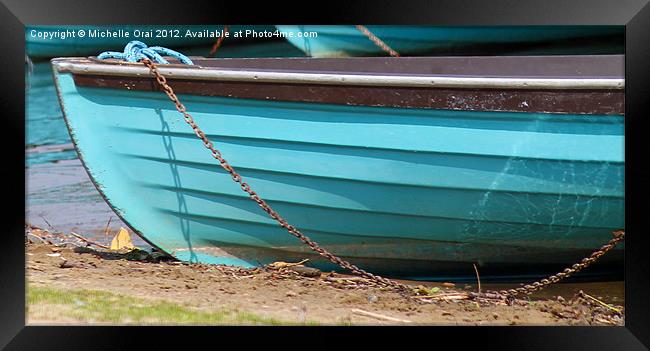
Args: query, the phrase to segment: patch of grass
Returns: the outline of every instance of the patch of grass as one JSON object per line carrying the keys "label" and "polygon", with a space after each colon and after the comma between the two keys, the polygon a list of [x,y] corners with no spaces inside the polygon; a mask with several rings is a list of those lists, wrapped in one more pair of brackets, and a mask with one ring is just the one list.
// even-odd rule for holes
{"label": "patch of grass", "polygon": [[222,309],[218,311],[199,311],[190,307],[163,301],[153,301],[96,290],[62,290],[50,288],[29,286],[27,296],[27,309],[40,312],[39,317],[48,320],[74,320],[81,323],[98,322],[120,324],[188,324],[203,325],[226,324],[249,324],[272,325],[292,324],[248,312],[244,312]]}

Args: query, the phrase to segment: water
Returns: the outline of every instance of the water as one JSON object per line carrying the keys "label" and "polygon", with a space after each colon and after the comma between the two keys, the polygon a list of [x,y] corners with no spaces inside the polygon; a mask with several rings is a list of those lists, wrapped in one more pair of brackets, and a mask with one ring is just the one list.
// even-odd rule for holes
{"label": "water", "polygon": [[26,160],[27,166],[41,163],[75,159],[76,155],[66,128],[58,101],[53,81],[51,66],[49,62],[41,62],[33,65],[32,72],[27,74],[26,81]]}

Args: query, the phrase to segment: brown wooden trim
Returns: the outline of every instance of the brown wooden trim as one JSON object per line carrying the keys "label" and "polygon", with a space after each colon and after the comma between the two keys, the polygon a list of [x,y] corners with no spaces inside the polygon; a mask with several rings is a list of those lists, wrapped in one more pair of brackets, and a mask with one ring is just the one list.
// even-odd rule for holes
{"label": "brown wooden trim", "polygon": [[546,56],[500,56],[434,57],[402,57],[398,58],[384,57],[309,58],[243,58],[211,59],[192,57],[193,62],[197,65],[206,68],[285,72],[324,73],[400,75],[425,75],[491,77],[533,77],[580,78],[624,78],[624,55],[575,55],[571,56],[557,55]]}
{"label": "brown wooden trim", "polygon": [[[180,64],[173,58],[167,58],[171,64],[165,67],[219,69],[245,71],[258,71],[304,73],[358,74],[436,76],[477,77],[561,78],[623,78],[625,57],[621,55],[575,55],[571,56],[555,55],[545,56],[487,56],[433,57],[401,57],[397,58],[377,57],[315,58],[217,58],[191,57],[194,66]],[[136,65],[117,60],[99,60],[93,57],[87,58],[68,58],[56,60],[80,63],[90,63],[106,65]]]}
{"label": "brown wooden trim", "polygon": [[[403,87],[343,86],[330,85],[275,83],[207,81],[168,79],[177,94],[185,94],[279,101],[288,101],[367,106],[406,108],[420,108],[483,111],[536,112],[580,114],[624,114],[624,90],[574,90],[488,89],[417,88]],[[118,77],[76,74],[73,79],[78,86],[147,91],[161,91],[152,78],[145,77]]]}

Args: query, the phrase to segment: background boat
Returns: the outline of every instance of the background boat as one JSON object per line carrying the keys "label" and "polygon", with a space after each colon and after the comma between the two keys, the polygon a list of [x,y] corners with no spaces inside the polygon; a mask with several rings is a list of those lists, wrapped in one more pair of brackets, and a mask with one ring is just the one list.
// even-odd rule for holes
{"label": "background boat", "polygon": [[[543,274],[575,262],[610,239],[612,231],[624,226],[624,175],[623,56],[544,57],[386,58],[321,60],[313,59],[235,59],[195,60],[203,69],[184,66],[159,67],[163,74],[172,73],[171,85],[205,132],[252,187],[291,223],[333,252],[373,272],[407,278],[450,280],[449,274],[474,277],[472,263],[478,263],[482,278]],[[151,244],[182,260],[248,266],[310,258],[310,264],[326,269],[335,269],[269,219],[213,160],[163,93],[154,90],[143,65],[110,63],[81,59],[58,59],[53,61],[58,92],[66,121],[80,158],[104,199],[129,226]],[[620,247],[603,258],[600,272],[620,272],[623,251]],[[468,90],[466,77],[478,85]]]}
{"label": "background boat", "polygon": [[[371,25],[366,27],[375,35],[403,56],[422,55],[498,55],[509,54],[513,55],[552,54],[622,54],[624,49],[623,42],[624,28],[620,26],[480,26],[464,27],[460,26],[446,27],[437,26]],[[353,25],[276,25],[277,30],[290,34],[286,39],[309,56],[318,57],[372,56],[386,56],[386,53]]]}

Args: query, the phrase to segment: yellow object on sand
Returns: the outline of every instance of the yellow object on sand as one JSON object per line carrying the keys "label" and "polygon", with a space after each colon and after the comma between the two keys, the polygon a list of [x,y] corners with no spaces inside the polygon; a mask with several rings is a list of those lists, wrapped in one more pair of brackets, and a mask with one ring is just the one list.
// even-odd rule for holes
{"label": "yellow object on sand", "polygon": [[121,227],[119,231],[112,240],[110,248],[112,250],[119,250],[124,248],[133,249],[135,248],[131,240],[129,233],[125,228]]}
{"label": "yellow object on sand", "polygon": [[289,263],[281,261],[274,262],[268,265],[268,267],[275,269],[287,268],[290,267],[295,266],[299,266],[308,261],[309,261],[309,259],[305,259],[301,261],[296,263]]}

